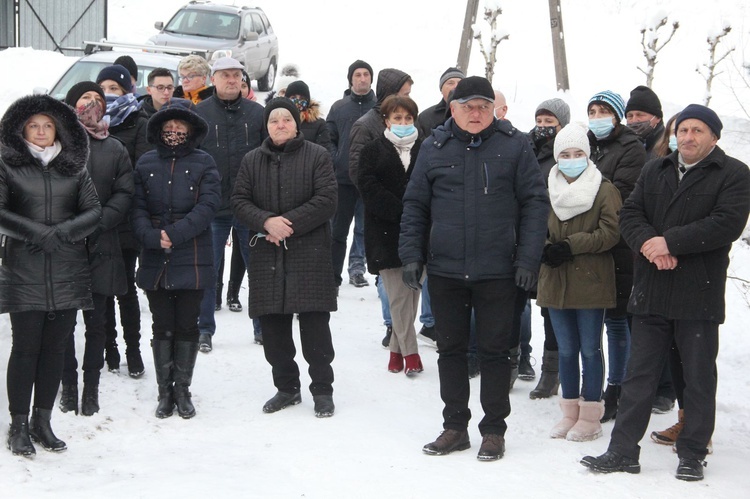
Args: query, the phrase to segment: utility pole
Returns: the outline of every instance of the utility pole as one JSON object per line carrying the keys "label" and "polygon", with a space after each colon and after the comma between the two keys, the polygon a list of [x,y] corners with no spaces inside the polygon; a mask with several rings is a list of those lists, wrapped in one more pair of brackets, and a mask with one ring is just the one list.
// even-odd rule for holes
{"label": "utility pole", "polygon": [[467,5],[463,29],[456,67],[465,72],[468,70],[473,37],[473,33],[472,26],[476,23],[477,11],[478,13],[479,0],[467,0]]}
{"label": "utility pole", "polygon": [[553,53],[557,85],[557,91],[561,90],[566,91],[570,89],[566,56],[564,36],[561,6],[561,0],[549,0],[550,22],[552,37]]}

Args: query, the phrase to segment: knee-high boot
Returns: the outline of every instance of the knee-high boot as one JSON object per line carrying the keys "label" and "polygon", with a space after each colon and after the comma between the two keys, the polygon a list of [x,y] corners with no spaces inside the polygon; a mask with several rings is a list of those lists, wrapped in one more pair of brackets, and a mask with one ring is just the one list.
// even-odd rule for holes
{"label": "knee-high boot", "polygon": [[155,414],[157,418],[166,418],[172,416],[174,407],[173,380],[174,363],[173,360],[173,340],[158,340],[152,339],[151,343],[154,359],[154,364],[159,394],[158,399],[158,405]]}
{"label": "knee-high boot", "polygon": [[198,342],[184,341],[174,341],[174,369],[173,373],[174,381],[174,395],[178,413],[181,417],[186,419],[191,418],[195,415],[195,409],[192,403],[189,388],[191,384],[199,346]]}

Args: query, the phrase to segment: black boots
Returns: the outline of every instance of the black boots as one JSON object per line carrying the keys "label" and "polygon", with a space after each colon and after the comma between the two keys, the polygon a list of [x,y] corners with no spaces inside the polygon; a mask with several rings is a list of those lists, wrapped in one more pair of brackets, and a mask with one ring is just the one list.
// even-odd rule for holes
{"label": "black boots", "polygon": [[59,408],[64,414],[72,410],[77,416],[78,412],[78,389],[77,385],[66,385],[62,384],[62,392],[59,403]]}
{"label": "black boots", "polygon": [[107,366],[108,371],[114,373],[119,372],[119,367],[121,358],[119,353],[118,346],[116,340],[112,339],[107,341],[105,345],[105,359]]}
{"label": "black boots", "polygon": [[9,428],[7,442],[7,447],[15,455],[19,455],[27,457],[32,456],[36,454],[35,449],[30,439],[28,419],[28,415],[11,415],[11,422]]}
{"label": "black boots", "polygon": [[155,413],[156,417],[162,419],[172,416],[174,407],[172,370],[173,372],[173,342],[170,340],[152,340],[151,342],[154,360],[154,365],[158,388],[159,395],[158,400],[158,405]]}
{"label": "black boots", "polygon": [[174,383],[174,397],[179,416],[185,419],[192,418],[196,412],[191,400],[191,394],[189,390],[191,383],[199,347],[198,342],[180,341],[175,341],[173,348],[173,358],[174,366],[172,372]]}
{"label": "black boots", "polygon": [[215,291],[215,311],[220,311],[222,308],[222,301],[223,283],[217,283]]}
{"label": "black boots", "polygon": [[287,392],[278,391],[274,396],[265,403],[262,409],[264,413],[273,413],[290,406],[299,404],[301,401],[301,396],[300,392],[289,393]]}
{"label": "black boots", "polygon": [[34,408],[32,414],[29,426],[29,434],[32,441],[42,444],[43,449],[54,452],[60,452],[67,449],[66,443],[55,436],[51,428],[50,420],[52,410]]}
{"label": "black boots", "polygon": [[519,372],[520,352],[520,347],[514,347],[510,352],[511,375],[510,378],[510,389],[512,390],[516,381],[518,377]]}
{"label": "black boots", "polygon": [[84,387],[83,392],[81,406],[81,414],[85,416],[91,416],[100,410],[98,399],[98,384],[84,383]]}
{"label": "black boots", "polygon": [[228,282],[227,295],[227,304],[230,311],[237,312],[242,312],[242,306],[239,300],[238,294],[239,296],[240,285],[231,280]]}
{"label": "black boots", "polygon": [[621,389],[621,385],[608,384],[602,399],[604,402],[605,407],[604,414],[600,421],[602,424],[616,418],[616,417]]}
{"label": "black boots", "polygon": [[529,397],[532,399],[537,399],[548,398],[558,393],[559,385],[559,356],[558,351],[552,351],[544,350],[542,361],[542,366],[540,379],[535,389],[530,392]]}
{"label": "black boots", "polygon": [[133,347],[127,347],[126,352],[126,356],[129,376],[133,378],[139,378],[145,373],[145,368],[139,347],[131,348]]}

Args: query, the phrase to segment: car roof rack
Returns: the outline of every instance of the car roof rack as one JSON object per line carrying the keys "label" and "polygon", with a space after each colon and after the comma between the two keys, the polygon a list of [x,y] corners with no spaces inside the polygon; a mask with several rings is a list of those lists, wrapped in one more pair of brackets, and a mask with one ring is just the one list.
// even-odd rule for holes
{"label": "car roof rack", "polygon": [[89,55],[95,52],[102,51],[111,51],[116,48],[128,49],[146,52],[152,52],[179,55],[190,55],[195,54],[207,59],[209,51],[205,49],[180,47],[148,45],[144,45],[121,43],[110,42],[103,40],[99,42],[87,41],[83,41],[83,50],[85,55]]}

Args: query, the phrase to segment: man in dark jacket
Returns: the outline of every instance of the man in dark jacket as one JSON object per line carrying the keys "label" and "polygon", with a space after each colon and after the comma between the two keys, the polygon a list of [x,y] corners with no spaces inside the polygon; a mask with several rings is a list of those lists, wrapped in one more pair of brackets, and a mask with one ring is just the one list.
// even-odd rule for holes
{"label": "man in dark jacket", "polygon": [[633,192],[622,208],[620,219],[621,233],[631,248],[639,254],[635,263],[634,286],[628,308],[633,315],[632,339],[628,373],[622,386],[619,410],[607,452],[599,457],[587,456],[580,462],[594,471],[640,473],[638,443],[646,431],[654,397],[664,361],[674,340],[681,354],[684,376],[684,427],[675,443],[679,462],[676,478],[689,481],[702,480],[708,443],[714,428],[716,400],[716,358],[718,351],[718,328],[725,318],[725,287],[731,246],[744,230],[750,210],[750,171],[745,164],[726,155],[716,144],[723,126],[717,114],[705,106],[691,104],[682,111],[676,122],[678,151],[650,162],[645,166]]}
{"label": "man in dark jacket", "polygon": [[450,106],[453,117],[434,130],[431,138],[423,143],[404,197],[399,248],[399,256],[404,265],[404,282],[411,287],[418,289],[425,261],[438,340],[440,388],[443,401],[444,432],[435,441],[424,446],[423,451],[434,456],[469,448],[468,423],[470,418],[467,352],[472,311],[476,317],[476,331],[481,367],[481,402],[485,415],[479,425],[483,440],[478,460],[499,460],[504,452],[505,420],[510,413],[509,391],[511,371],[510,350],[519,344],[518,331],[512,327],[517,286],[527,291],[535,285],[546,235],[549,199],[538,165],[527,137],[506,121],[496,120],[493,115],[494,93],[488,79],[470,76],[458,83]]}
{"label": "man in dark jacket", "polygon": [[442,95],[442,99],[439,103],[428,108],[421,112],[418,117],[418,127],[423,138],[429,136],[433,129],[447,120],[446,113],[448,105],[448,97],[450,93],[465,76],[464,72],[457,68],[449,67],[441,76],[439,82],[439,88]]}
{"label": "man in dark jacket", "polygon": [[658,97],[649,87],[643,86],[638,86],[631,91],[629,99],[625,108],[625,117],[627,122],[627,126],[639,137],[645,148],[647,156],[647,160],[654,159],[653,147],[664,132],[663,114],[660,101]]}
{"label": "man in dark jacket", "polygon": [[142,103],[141,108],[142,115],[149,118],[159,110],[172,99],[175,89],[173,76],[171,71],[165,68],[156,68],[149,73],[148,78],[147,95],[139,99]]}
{"label": "man in dark jacket", "polygon": [[[217,59],[213,66],[211,80],[215,90],[214,95],[196,105],[196,111],[208,124],[208,133],[201,144],[201,149],[207,152],[214,158],[221,176],[222,203],[212,224],[215,269],[219,268],[222,256],[232,227],[234,227],[239,235],[242,255],[247,266],[249,234],[248,228],[237,221],[231,212],[230,199],[234,183],[241,161],[245,154],[259,146],[266,135],[263,125],[263,107],[255,102],[241,97],[240,87],[244,66],[236,60],[229,57]],[[216,328],[214,316],[215,308],[215,285],[211,288],[206,288],[202,302],[199,322],[201,351],[208,354],[212,349],[212,338]]]}

